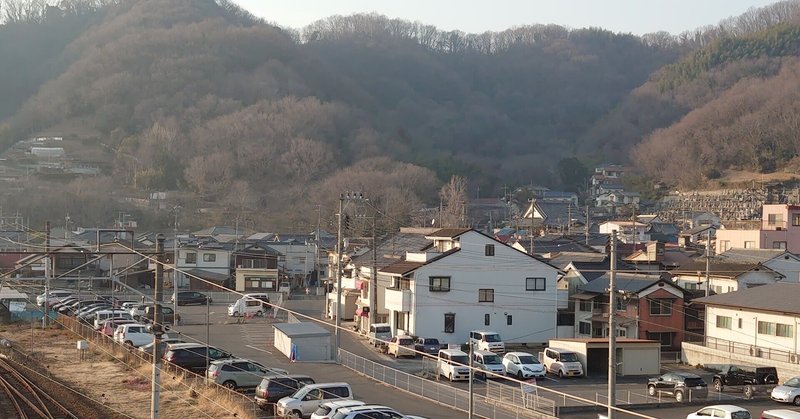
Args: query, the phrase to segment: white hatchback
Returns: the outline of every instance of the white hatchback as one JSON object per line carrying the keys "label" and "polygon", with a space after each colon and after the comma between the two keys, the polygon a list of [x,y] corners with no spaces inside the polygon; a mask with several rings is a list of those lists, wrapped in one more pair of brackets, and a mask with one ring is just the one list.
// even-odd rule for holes
{"label": "white hatchback", "polygon": [[704,419],[708,418],[733,419],[752,419],[752,416],[746,408],[733,405],[714,405],[712,406],[708,406],[688,415],[686,419]]}
{"label": "white hatchback", "polygon": [[503,358],[502,363],[507,375],[512,375],[521,380],[531,378],[544,378],[546,374],[544,366],[534,355],[524,352],[508,352]]}

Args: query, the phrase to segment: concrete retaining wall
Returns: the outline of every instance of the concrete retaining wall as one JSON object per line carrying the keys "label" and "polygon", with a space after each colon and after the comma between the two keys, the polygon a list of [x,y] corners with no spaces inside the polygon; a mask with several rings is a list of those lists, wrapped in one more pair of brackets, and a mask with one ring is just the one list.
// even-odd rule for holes
{"label": "concrete retaining wall", "polygon": [[689,365],[727,364],[762,365],[776,367],[779,379],[781,382],[794,376],[800,375],[800,364],[794,364],[728,352],[722,350],[709,348],[701,345],[684,342],[682,344],[682,362]]}

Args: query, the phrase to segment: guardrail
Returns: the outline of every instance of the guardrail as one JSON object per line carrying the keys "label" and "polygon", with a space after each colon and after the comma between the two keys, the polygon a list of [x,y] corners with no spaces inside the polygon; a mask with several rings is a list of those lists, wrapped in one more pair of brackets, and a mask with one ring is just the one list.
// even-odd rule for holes
{"label": "guardrail", "polygon": [[[338,357],[340,364],[356,372],[399,389],[413,394],[442,405],[464,412],[469,412],[469,392],[395,369],[356,355],[339,348]],[[492,419],[555,418],[554,406],[546,413],[525,407],[525,403],[518,405],[483,395],[473,393],[473,413],[477,416]]]}
{"label": "guardrail", "polygon": [[787,363],[796,363],[800,362],[800,354],[788,351],[780,350],[737,342],[706,336],[705,340],[701,342],[690,342],[690,343],[707,347],[708,348],[720,350],[735,354],[757,357]]}

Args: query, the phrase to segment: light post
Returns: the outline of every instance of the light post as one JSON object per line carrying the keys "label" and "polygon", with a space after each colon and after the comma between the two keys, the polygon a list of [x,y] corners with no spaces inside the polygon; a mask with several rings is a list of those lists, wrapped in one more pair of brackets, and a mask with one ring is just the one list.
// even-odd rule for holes
{"label": "light post", "polygon": [[345,200],[363,200],[363,193],[348,193],[346,194],[341,194],[339,200],[339,206],[337,226],[337,273],[336,271],[337,287],[336,312],[335,319],[335,328],[337,359],[341,341],[341,318],[343,314],[342,295],[342,265],[343,251],[342,224],[344,205]]}
{"label": "light post", "polygon": [[206,315],[206,354],[205,358],[206,362],[206,367],[205,372],[206,382],[208,383],[209,356],[210,342],[210,300],[209,296],[206,296],[206,308],[207,306]]}

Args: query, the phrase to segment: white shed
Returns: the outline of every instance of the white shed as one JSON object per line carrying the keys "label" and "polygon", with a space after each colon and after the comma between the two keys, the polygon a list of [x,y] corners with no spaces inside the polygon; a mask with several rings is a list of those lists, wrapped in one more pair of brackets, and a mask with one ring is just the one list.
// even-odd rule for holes
{"label": "white shed", "polygon": [[[660,342],[652,340],[621,338],[616,340],[618,369],[616,374],[620,376],[635,375],[660,375]],[[577,338],[573,339],[553,339],[549,340],[549,346],[575,352],[583,366],[587,376],[598,376],[607,375],[608,371],[609,360],[608,351],[609,342],[608,338]]]}
{"label": "white shed", "polygon": [[326,329],[314,323],[308,322],[301,322],[299,323],[284,323],[274,324],[274,346],[291,360],[297,362],[309,362],[332,361],[332,352],[331,333]]}

